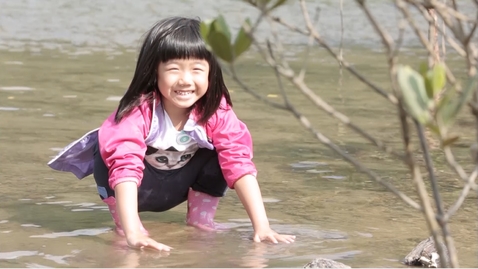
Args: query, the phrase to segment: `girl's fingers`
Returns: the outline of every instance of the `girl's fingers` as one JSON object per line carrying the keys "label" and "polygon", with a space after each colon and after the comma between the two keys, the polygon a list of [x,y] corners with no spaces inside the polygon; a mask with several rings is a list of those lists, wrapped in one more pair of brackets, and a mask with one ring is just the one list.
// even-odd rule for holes
{"label": "girl's fingers", "polygon": [[277,244],[278,244],[278,240],[276,239],[276,235],[272,234],[267,236],[269,237],[268,238],[272,243]]}
{"label": "girl's fingers", "polygon": [[253,241],[258,243],[261,242],[261,239],[259,235],[254,235],[253,240]]}

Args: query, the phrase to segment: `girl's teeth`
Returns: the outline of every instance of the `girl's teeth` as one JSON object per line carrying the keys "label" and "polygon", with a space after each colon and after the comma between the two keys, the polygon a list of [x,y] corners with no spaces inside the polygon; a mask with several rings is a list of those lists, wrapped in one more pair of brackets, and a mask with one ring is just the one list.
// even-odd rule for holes
{"label": "girl's teeth", "polygon": [[184,95],[188,95],[192,93],[189,91],[177,91],[176,94],[184,96]]}

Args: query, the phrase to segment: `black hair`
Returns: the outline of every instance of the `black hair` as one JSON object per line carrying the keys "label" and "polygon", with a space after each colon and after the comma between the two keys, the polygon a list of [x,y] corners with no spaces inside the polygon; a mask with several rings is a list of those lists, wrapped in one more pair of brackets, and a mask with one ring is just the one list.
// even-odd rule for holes
{"label": "black hair", "polygon": [[171,17],[157,22],[147,33],[139,54],[134,75],[130,85],[128,89],[120,101],[115,117],[115,122],[118,123],[136,107],[140,105],[145,100],[152,103],[155,96],[162,97],[157,85],[157,69],[160,63],[175,59],[197,59],[206,60],[209,65],[209,76],[208,74],[209,85],[205,95],[198,100],[191,109],[196,109],[199,116],[198,123],[204,125],[219,107],[223,96],[231,107],[233,105],[227,88],[224,81],[221,68],[215,56],[209,51],[208,51],[200,33],[200,21],[197,19],[193,19],[181,17]]}

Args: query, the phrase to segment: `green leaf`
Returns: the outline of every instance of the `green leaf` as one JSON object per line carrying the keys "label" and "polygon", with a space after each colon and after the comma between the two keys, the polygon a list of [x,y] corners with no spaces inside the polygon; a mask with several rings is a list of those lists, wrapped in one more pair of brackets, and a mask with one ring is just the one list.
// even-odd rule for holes
{"label": "green leaf", "polygon": [[231,63],[233,59],[233,53],[231,45],[228,38],[221,32],[213,31],[211,31],[208,36],[208,43],[209,45],[212,49],[214,53],[215,54],[220,58],[229,63]]}
{"label": "green leaf", "polygon": [[212,21],[202,21],[200,24],[200,32],[203,39],[203,40],[207,41],[208,40],[208,36],[210,31]]}
{"label": "green leaf", "polygon": [[420,74],[424,77],[426,77],[427,72],[429,71],[429,67],[427,62],[421,62],[419,66],[419,70],[418,70]]}
{"label": "green leaf", "polygon": [[446,72],[445,68],[443,64],[436,64],[433,69],[432,72],[432,78],[431,82],[433,91],[432,90],[433,97],[440,93],[444,87],[446,83]]}
{"label": "green leaf", "polygon": [[432,76],[432,72],[429,70],[428,63],[424,62],[422,62],[419,67],[419,72],[422,76],[424,79],[425,87],[427,95],[431,100],[433,97],[433,93]]}
{"label": "green leaf", "polygon": [[[243,25],[240,30],[233,46],[234,56],[235,59],[241,55],[244,52],[249,49],[250,46],[252,42],[252,40],[248,35],[245,30]],[[248,19],[243,23],[246,25],[250,28],[252,27],[249,19]]]}
{"label": "green leaf", "polygon": [[444,97],[441,101],[438,106],[437,115],[437,121],[443,134],[446,134],[448,128],[452,125],[458,114],[462,108],[468,101],[476,88],[477,82],[477,77],[476,75],[468,79],[466,87],[463,90],[459,95],[454,91],[449,91]]}
{"label": "green leaf", "polygon": [[409,114],[419,122],[423,124],[427,124],[431,120],[431,115],[428,109],[430,101],[427,95],[424,82],[424,78],[417,72],[408,66],[399,66],[397,74],[398,82],[401,90],[404,103]]}
{"label": "green leaf", "polygon": [[231,36],[229,28],[227,24],[227,23],[222,15],[219,15],[212,23],[211,27],[211,31],[214,31],[220,33],[226,37],[227,43],[230,44],[231,42]]}

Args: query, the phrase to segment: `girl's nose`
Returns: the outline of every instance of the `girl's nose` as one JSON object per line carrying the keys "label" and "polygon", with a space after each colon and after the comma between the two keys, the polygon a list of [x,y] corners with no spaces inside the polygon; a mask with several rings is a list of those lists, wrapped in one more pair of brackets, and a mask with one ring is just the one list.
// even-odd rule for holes
{"label": "girl's nose", "polygon": [[178,82],[179,85],[183,86],[187,86],[192,85],[192,77],[190,73],[188,72],[184,72],[180,78]]}

